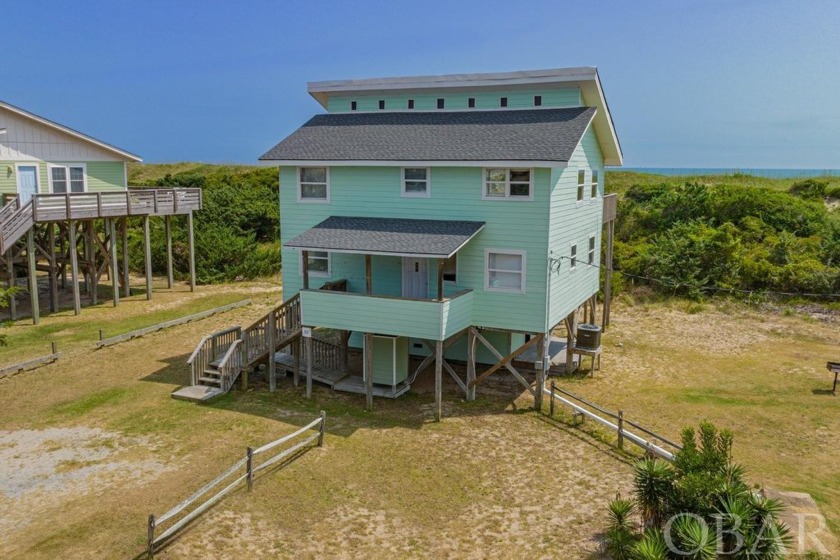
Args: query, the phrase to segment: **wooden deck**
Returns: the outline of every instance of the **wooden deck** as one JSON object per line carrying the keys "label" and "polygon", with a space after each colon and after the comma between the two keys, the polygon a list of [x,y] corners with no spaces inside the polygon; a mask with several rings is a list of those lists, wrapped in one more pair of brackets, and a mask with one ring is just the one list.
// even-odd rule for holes
{"label": "wooden deck", "polygon": [[[313,380],[326,385],[333,389],[336,389],[336,384],[350,375],[340,371],[328,368],[316,363],[313,366]],[[295,359],[293,355],[285,352],[277,352],[275,355],[275,361],[279,369],[289,373],[293,373],[295,366]],[[300,361],[300,375],[305,378],[306,372],[306,360],[302,357]]]}
{"label": "wooden deck", "polygon": [[[334,389],[340,391],[361,394],[366,394],[366,388],[362,376],[348,376],[335,384]],[[406,393],[410,388],[409,384],[402,382],[395,387],[380,385],[373,385],[373,394],[375,397],[396,398]]]}

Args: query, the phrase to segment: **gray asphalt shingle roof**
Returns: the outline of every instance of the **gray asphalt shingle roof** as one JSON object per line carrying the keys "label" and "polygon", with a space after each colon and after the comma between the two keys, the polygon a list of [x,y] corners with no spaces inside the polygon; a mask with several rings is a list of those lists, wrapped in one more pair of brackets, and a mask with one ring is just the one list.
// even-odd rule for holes
{"label": "gray asphalt shingle roof", "polygon": [[567,162],[594,115],[595,107],[577,107],[497,111],[438,112],[333,113],[317,115],[262,156],[260,160],[358,161],[362,160],[385,161],[536,161]]}
{"label": "gray asphalt shingle roof", "polygon": [[286,247],[313,250],[379,254],[424,256],[439,258],[449,257],[482,229],[486,222],[441,220],[331,216],[317,225],[285,243]]}

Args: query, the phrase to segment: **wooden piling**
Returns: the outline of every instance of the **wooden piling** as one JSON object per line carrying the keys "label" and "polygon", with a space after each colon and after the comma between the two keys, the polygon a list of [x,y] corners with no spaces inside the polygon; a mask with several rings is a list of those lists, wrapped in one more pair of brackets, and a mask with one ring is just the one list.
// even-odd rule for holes
{"label": "wooden piling", "polygon": [[69,223],[69,249],[71,264],[71,282],[73,294],[74,314],[79,315],[81,311],[80,293],[79,284],[79,270],[77,244],[77,222],[72,219]]}
{"label": "wooden piling", "polygon": [[306,368],[307,372],[306,387],[306,398],[310,399],[312,395],[313,357],[313,346],[311,336],[305,337],[304,340],[306,351]]}
{"label": "wooden piling", "polygon": [[475,400],[476,390],[475,377],[476,379],[476,345],[477,341],[473,329],[469,327],[467,337],[468,354],[467,365],[467,389],[466,400],[471,401]]}
{"label": "wooden piling", "polygon": [[33,324],[38,325],[40,321],[39,301],[36,271],[36,259],[34,235],[34,226],[27,232],[27,250],[28,272],[28,280],[31,304],[31,311]]}
{"label": "wooden piling", "polygon": [[267,364],[269,380],[269,388],[270,392],[274,392],[276,389],[276,362],[274,352],[275,354],[276,336],[276,318],[274,313],[270,312],[268,316],[267,334],[268,356],[268,364]]}
{"label": "wooden piling", "polygon": [[122,241],[123,257],[122,266],[124,283],[123,284],[123,297],[131,297],[129,269],[129,255],[127,218],[122,218],[121,223],[121,231]]}
{"label": "wooden piling", "polygon": [[167,273],[167,284],[168,290],[172,288],[174,283],[173,260],[172,238],[170,216],[166,215],[164,218],[166,245]]}
{"label": "wooden piling", "polygon": [[106,220],[106,227],[109,240],[110,265],[113,296],[113,306],[118,306],[120,298],[120,294],[118,261],[116,224],[114,219]]}
{"label": "wooden piling", "polygon": [[443,356],[443,345],[442,341],[436,341],[435,350],[435,406],[434,413],[435,421],[439,422],[441,420],[442,412],[442,378]]}
{"label": "wooden piling", "polygon": [[366,394],[366,410],[371,411],[373,410],[373,341],[372,333],[364,333],[364,370]]}
{"label": "wooden piling", "polygon": [[49,275],[50,297],[50,308],[51,312],[57,312],[59,308],[58,279],[58,262],[56,254],[56,243],[55,224],[51,223],[46,224],[48,239],[48,259]]}
{"label": "wooden piling", "polygon": [[194,228],[194,220],[192,210],[187,214],[188,234],[189,269],[190,283],[190,291],[194,293],[196,284],[195,273],[195,251]]}
{"label": "wooden piling", "polygon": [[144,215],[143,220],[144,242],[144,259],[145,269],[146,291],[146,299],[149,300],[152,298],[152,272],[151,249],[150,230],[149,217]]}
{"label": "wooden piling", "polygon": [[[7,278],[7,284],[10,289],[16,287],[16,276],[14,266],[13,252],[11,248],[6,250]],[[16,321],[17,317],[17,302],[15,294],[13,292],[9,297],[9,307],[11,319]]]}

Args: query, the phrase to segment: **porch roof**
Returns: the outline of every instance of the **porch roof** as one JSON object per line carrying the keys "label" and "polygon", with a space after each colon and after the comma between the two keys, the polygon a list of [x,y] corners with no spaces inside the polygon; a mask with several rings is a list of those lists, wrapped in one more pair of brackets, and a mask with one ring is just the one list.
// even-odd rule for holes
{"label": "porch roof", "polygon": [[485,222],[444,220],[332,216],[287,242],[283,246],[302,250],[417,257],[448,258],[452,256],[484,227]]}

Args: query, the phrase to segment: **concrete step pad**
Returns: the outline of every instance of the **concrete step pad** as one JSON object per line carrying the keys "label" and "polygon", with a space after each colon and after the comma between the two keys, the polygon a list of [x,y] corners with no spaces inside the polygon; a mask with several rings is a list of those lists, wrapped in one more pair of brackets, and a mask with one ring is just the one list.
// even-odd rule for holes
{"label": "concrete step pad", "polygon": [[223,392],[220,388],[201,385],[196,385],[192,386],[184,387],[176,391],[171,394],[172,398],[182,400],[197,402],[204,402],[223,394]]}

